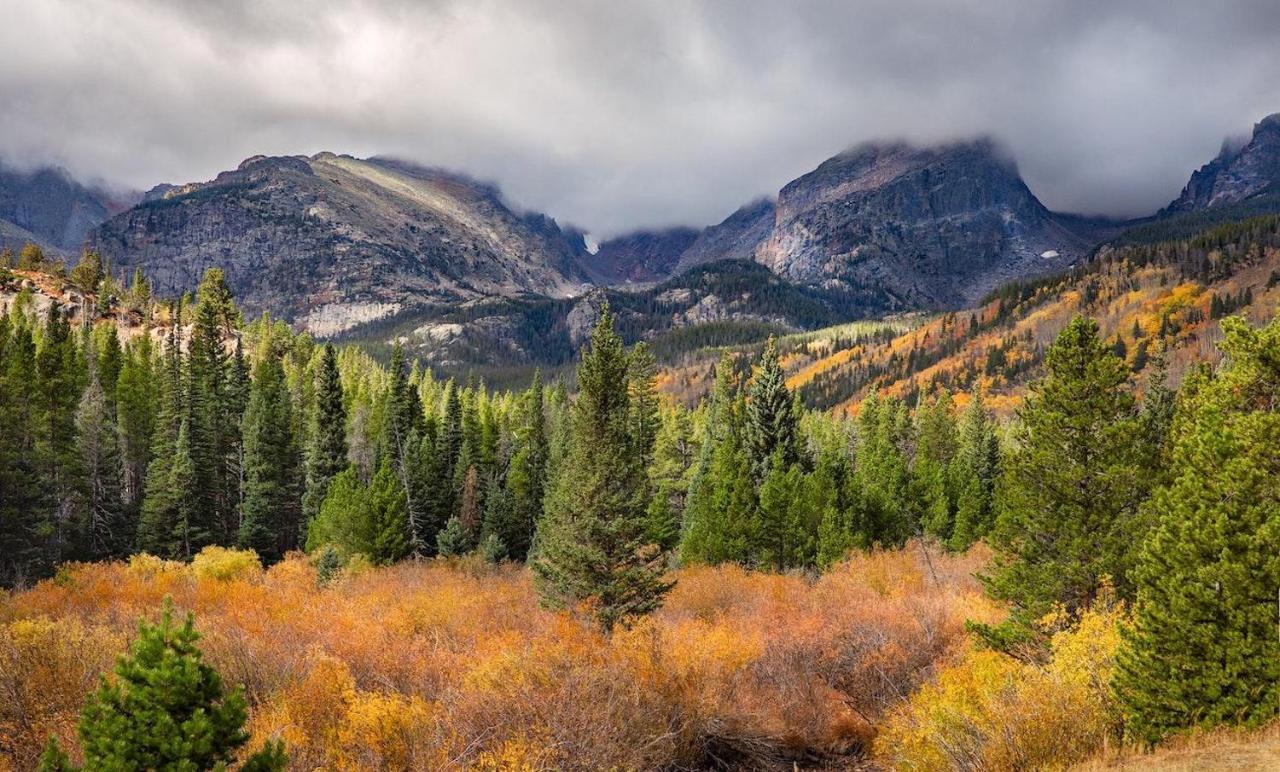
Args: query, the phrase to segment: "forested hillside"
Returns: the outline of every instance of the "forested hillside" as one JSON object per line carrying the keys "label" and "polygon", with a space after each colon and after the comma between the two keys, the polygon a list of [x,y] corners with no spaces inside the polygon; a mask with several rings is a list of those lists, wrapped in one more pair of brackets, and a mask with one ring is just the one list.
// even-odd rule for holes
{"label": "forested hillside", "polygon": [[[1280,503],[1276,495],[1280,321],[1259,326],[1241,314],[1273,290],[1276,217],[1214,229],[1192,239],[1112,250],[1066,277],[1003,288],[974,315],[853,325],[805,338],[770,339],[750,357],[721,355],[709,396],[690,405],[661,396],[669,382],[647,344],[625,345],[613,307],[603,303],[584,336],[572,384],[535,377],[515,391],[437,378],[394,344],[384,365],[359,348],[319,343],[268,317],[245,320],[218,269],[208,270],[194,299],[156,300],[141,274],[123,286],[92,252],[69,271],[25,250],[0,276],[0,551],[6,592],[0,608],[0,758],[15,768],[93,768],[197,759],[180,739],[213,721],[224,734],[198,758],[244,761],[244,768],[780,768],[874,764],[903,769],[1062,767],[1122,747],[1145,749],[1198,728],[1263,725],[1280,713],[1280,648],[1276,636]],[[840,340],[844,368],[872,367],[878,352],[955,348],[931,378],[885,380],[848,410],[807,409],[795,360],[806,347]],[[244,691],[181,687],[185,666],[212,685],[211,667]],[[1005,354],[1004,367],[940,367],[987,348]],[[196,619],[185,627],[160,611],[164,597]],[[93,692],[95,677],[128,649],[109,682]],[[865,383],[832,402],[851,406]]]}
{"label": "forested hillside", "polygon": [[[1192,365],[1219,360],[1220,319],[1240,313],[1256,324],[1272,319],[1280,296],[1280,216],[1267,215],[1219,225],[1183,237],[1180,221],[1171,220],[1158,229],[1152,225],[1113,246],[1105,247],[1090,261],[1065,273],[1032,282],[1016,282],[1003,286],[974,308],[930,318],[897,335],[869,334],[853,337],[842,328],[781,338],[780,347],[789,382],[811,407],[852,410],[873,390],[914,403],[919,395],[941,387],[959,393],[984,392],[992,409],[1008,416],[1025,393],[1027,384],[1041,373],[1046,348],[1073,317],[1082,313],[1098,322],[1102,336],[1143,383],[1157,352],[1163,352],[1171,381],[1177,384]],[[686,398],[710,391],[709,359],[719,353],[675,363],[665,382],[680,385],[671,392]],[[741,349],[734,356],[750,358],[756,350]]]}

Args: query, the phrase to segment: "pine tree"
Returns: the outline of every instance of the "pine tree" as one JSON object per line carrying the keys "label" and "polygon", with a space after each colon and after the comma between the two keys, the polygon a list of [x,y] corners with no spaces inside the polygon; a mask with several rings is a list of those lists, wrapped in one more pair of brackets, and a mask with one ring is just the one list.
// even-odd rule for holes
{"label": "pine tree", "polygon": [[410,553],[417,556],[427,555],[429,543],[426,524],[432,519],[428,503],[424,497],[424,485],[419,484],[421,465],[418,450],[422,442],[423,412],[416,387],[412,384],[410,373],[401,344],[397,341],[393,347],[390,368],[390,380],[381,444],[401,485],[405,498]]}
{"label": "pine tree", "polygon": [[[5,430],[0,432],[0,581],[7,585],[18,584],[40,570],[38,528],[40,518],[47,505],[48,492],[43,488],[36,449],[39,405],[39,385],[36,373],[36,346],[29,328],[21,323],[13,325],[13,332],[0,337],[0,419]],[[5,315],[3,327],[8,328],[9,317]]]}
{"label": "pine tree", "polygon": [[151,439],[156,430],[157,404],[160,399],[157,382],[159,376],[154,366],[152,345],[149,336],[137,336],[126,348],[121,366],[116,392],[116,412],[123,472],[122,483],[122,497],[127,508],[135,514],[140,508],[144,482],[150,457]]}
{"label": "pine tree", "polygon": [[535,581],[544,601],[553,606],[585,606],[601,629],[607,632],[658,607],[672,586],[663,569],[660,550],[646,540],[645,502],[646,480],[636,438],[630,396],[628,392],[630,362],[606,305],[592,332],[588,347],[583,351],[577,374],[580,391],[573,409],[572,430],[568,456],[553,485],[539,529],[537,554],[533,562]]}
{"label": "pine tree", "polygon": [[911,471],[914,501],[919,508],[918,516],[924,533],[944,542],[951,537],[955,524],[957,497],[950,472],[952,463],[958,449],[957,427],[952,415],[953,403],[950,394],[944,391],[933,403],[921,405],[916,414],[917,431],[916,447]]}
{"label": "pine tree", "polygon": [[753,557],[758,524],[757,503],[750,459],[745,445],[744,402],[734,380],[732,359],[725,355],[718,364],[715,387],[708,408],[707,431],[690,484],[685,516],[685,527],[680,544],[680,560],[685,563],[749,562]]}
{"label": "pine tree", "polygon": [[281,359],[269,341],[254,367],[250,398],[244,421],[245,493],[238,539],[240,546],[254,549],[266,562],[274,562],[298,544],[301,525],[299,506],[299,463],[297,446],[293,431],[291,399]]}
{"label": "pine tree", "polygon": [[527,558],[537,523],[542,514],[549,452],[546,430],[544,391],[539,373],[535,373],[534,381],[522,397],[520,404],[522,424],[516,439],[518,446],[512,458],[506,480],[506,490],[510,499],[511,519],[510,527],[504,528],[501,537],[511,559],[522,560]]}
{"label": "pine tree", "polygon": [[[118,662],[113,682],[105,679],[83,706],[78,732],[87,770],[153,769],[158,770],[194,770],[225,769],[250,738],[243,726],[246,719],[246,704],[238,689],[227,692],[217,671],[203,661],[191,614],[180,627],[173,622],[171,605],[167,603],[158,625],[142,623],[129,655]],[[244,761],[243,770],[283,770],[287,761],[282,745],[273,742]],[[53,740],[42,761],[41,770],[73,769]]]}
{"label": "pine tree", "polygon": [[805,485],[805,475],[797,464],[787,466],[783,460],[782,450],[778,449],[764,467],[768,470],[760,487],[758,525],[755,548],[755,564],[771,566],[779,571],[808,564],[814,551],[813,539],[816,535],[816,528],[805,515],[812,510],[807,497],[808,491]]}
{"label": "pine tree", "polygon": [[848,441],[840,436],[835,441],[829,439],[820,447],[814,471],[806,482],[811,492],[809,498],[813,508],[810,516],[818,517],[816,553],[815,558],[818,566],[825,568],[845,558],[849,551],[865,544],[866,532],[862,517],[860,497],[843,448]]}
{"label": "pine tree", "polygon": [[367,554],[371,561],[379,565],[389,565],[412,554],[411,535],[404,489],[388,461],[384,461],[371,482],[368,491],[368,518],[371,525],[372,540]]}
{"label": "pine tree", "polygon": [[747,400],[745,436],[747,451],[756,481],[764,480],[770,459],[776,457],[786,468],[798,462],[797,419],[791,394],[785,383],[785,376],[780,365],[774,337],[770,337],[763,352],[759,371],[750,387]]}
{"label": "pine tree", "polygon": [[485,509],[479,546],[489,560],[496,561],[509,558],[522,559],[523,555],[513,554],[508,545],[513,542],[527,541],[530,535],[522,521],[517,516],[514,499],[508,488],[495,477],[491,477],[485,496]]}
{"label": "pine tree", "polygon": [[1032,623],[1059,604],[1070,614],[1089,604],[1107,576],[1124,599],[1132,597],[1131,563],[1146,531],[1136,511],[1145,494],[1135,441],[1137,430],[1133,398],[1126,387],[1128,370],[1099,337],[1097,323],[1077,316],[1063,331],[1046,354],[1046,376],[1034,384],[1020,412],[1014,452],[1008,455],[1002,506],[991,540],[996,555],[991,570],[982,580],[990,594],[1013,605],[1011,621],[1000,628],[983,631],[990,642],[1004,645],[1034,633]]}
{"label": "pine tree", "polygon": [[79,469],[79,453],[76,446],[75,415],[80,397],[85,367],[61,308],[56,301],[51,304],[35,356],[38,402],[36,441],[36,456],[42,484],[46,492],[45,505],[38,514],[37,533],[43,542],[45,564],[51,566],[70,556],[73,532],[72,514],[77,508]]}
{"label": "pine tree", "polygon": [[80,499],[81,510],[76,541],[80,547],[79,554],[88,559],[97,560],[124,555],[134,536],[128,531],[121,494],[121,463],[117,440],[117,428],[104,391],[95,372],[81,399],[76,416],[77,443],[80,453],[81,484]]}
{"label": "pine tree", "polygon": [[948,538],[947,546],[952,550],[963,551],[976,541],[986,536],[994,523],[997,506],[996,489],[1000,471],[1000,447],[995,425],[985,408],[981,392],[975,392],[959,423],[957,451],[950,470],[952,485],[957,497],[954,526]]}
{"label": "pine tree", "polygon": [[905,405],[893,398],[883,398],[873,393],[862,404],[858,413],[855,477],[855,484],[860,492],[861,517],[856,541],[867,546],[878,544],[888,546],[900,545],[916,532],[916,524],[911,521],[908,507],[910,478],[907,456],[903,451],[910,429],[909,417]]}
{"label": "pine tree", "polygon": [[315,380],[315,395],[310,424],[310,444],[306,457],[306,489],[303,501],[303,519],[307,524],[317,515],[326,495],[330,481],[347,466],[346,413],[343,401],[343,391],[337,363],[336,351],[332,343],[326,343]]}
{"label": "pine tree", "polygon": [[197,486],[203,505],[196,513],[190,531],[196,551],[207,544],[231,542],[237,530],[240,493],[239,457],[241,452],[240,405],[232,385],[232,366],[223,340],[232,336],[239,317],[221,269],[208,268],[197,290],[197,301],[188,349],[186,407],[191,454]]}
{"label": "pine tree", "polygon": [[1184,403],[1175,422],[1170,482],[1156,491],[1145,508],[1157,522],[1144,548],[1136,572],[1137,595],[1133,622],[1120,656],[1116,687],[1133,734],[1150,743],[1186,727],[1231,724],[1259,725],[1280,712],[1280,645],[1276,638],[1277,592],[1280,583],[1280,493],[1275,484],[1280,468],[1274,449],[1280,444],[1280,410],[1276,410],[1280,374],[1280,322],[1253,330],[1238,316],[1223,320],[1225,365],[1215,377],[1200,369],[1183,386]]}

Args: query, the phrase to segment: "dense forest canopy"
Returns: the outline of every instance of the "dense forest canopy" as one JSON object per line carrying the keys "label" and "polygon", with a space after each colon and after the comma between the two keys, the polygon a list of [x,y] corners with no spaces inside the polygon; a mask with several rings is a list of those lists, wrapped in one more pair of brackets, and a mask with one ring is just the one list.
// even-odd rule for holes
{"label": "dense forest canopy", "polygon": [[[1169,304],[1157,325],[1135,320],[1132,334],[1147,342],[1140,368],[1131,347],[1108,331],[1123,316],[1079,314],[1159,276],[1208,282],[1258,274],[1276,246],[1276,218],[1211,229],[1189,240],[1127,246],[1066,277],[1004,288],[988,301],[995,313],[941,320],[954,342],[1011,329],[1035,316],[1035,304],[1071,298],[1077,309],[1024,371],[1034,375],[1008,421],[996,419],[983,388],[952,394],[946,386],[982,384],[953,374],[899,393],[872,389],[849,411],[810,410],[787,367],[795,349],[771,337],[746,366],[730,352],[720,356],[709,395],[691,407],[662,396],[660,368],[647,344],[626,345],[606,304],[580,353],[572,390],[560,379],[508,391],[439,377],[393,345],[384,364],[357,347],[320,343],[267,316],[246,322],[218,269],[208,269],[193,297],[158,301],[140,274],[122,283],[90,252],[69,272],[24,249],[0,275],[10,299],[0,320],[0,580],[26,592],[5,603],[1,641],[21,663],[31,616],[53,593],[77,593],[95,570],[117,572],[118,594],[163,576],[171,591],[215,580],[277,587],[302,603],[356,575],[429,576],[455,584],[452,565],[488,577],[513,598],[538,599],[549,619],[581,619],[581,645],[627,660],[637,630],[672,636],[681,624],[666,605],[696,606],[680,583],[733,567],[795,579],[797,598],[842,581],[858,560],[920,561],[908,580],[939,593],[963,585],[954,566],[972,564],[988,605],[947,606],[945,647],[892,671],[906,690],[857,709],[860,726],[810,728],[795,736],[802,752],[870,751],[907,769],[955,766],[957,753],[1001,761],[1000,735],[1041,764],[1063,763],[1124,740],[1151,744],[1192,727],[1263,724],[1280,712],[1275,587],[1280,585],[1280,502],[1275,488],[1280,321],[1258,326],[1232,313],[1255,303],[1250,283],[1231,295],[1195,293],[1207,306]],[[893,624],[860,618],[824,633],[807,671],[848,702],[868,650],[844,648],[854,628]],[[720,752],[788,758],[780,739],[714,738],[662,746],[670,757],[599,756],[598,764],[714,764]],[[1220,328],[1221,366],[1179,360],[1180,388],[1168,376],[1181,335]],[[1050,720],[1029,699],[1040,691],[1075,701],[1055,726],[1077,744],[1051,745],[1031,728]],[[0,708],[0,751],[31,761],[32,734]],[[193,637],[166,619],[141,634],[197,660]],[[958,740],[934,714],[954,704],[985,730]],[[983,678],[1017,686],[1000,699],[1023,712],[996,719]],[[87,706],[80,733],[86,760],[93,754],[94,710]],[[258,722],[273,709],[276,684],[251,699]],[[848,341],[869,354],[893,343],[876,332]],[[46,768],[68,768],[70,756],[50,745]],[[304,758],[327,759],[305,736],[293,741]],[[281,748],[254,743],[268,764],[284,765]],[[959,646],[967,617],[972,648]]]}

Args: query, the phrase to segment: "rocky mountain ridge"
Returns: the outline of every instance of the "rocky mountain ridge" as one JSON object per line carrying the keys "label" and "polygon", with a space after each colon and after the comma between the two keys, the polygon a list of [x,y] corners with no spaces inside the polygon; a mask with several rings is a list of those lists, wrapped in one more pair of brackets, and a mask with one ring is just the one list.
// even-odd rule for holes
{"label": "rocky mountain ridge", "polygon": [[1162,215],[1199,211],[1238,204],[1255,197],[1270,194],[1280,194],[1280,112],[1264,118],[1254,126],[1251,137],[1244,143],[1225,141],[1218,156],[1193,173],[1188,183],[1177,198],[1161,211]]}
{"label": "rocky mountain ridge", "polygon": [[268,311],[327,336],[418,304],[453,303],[494,295],[567,296],[581,292],[588,279],[576,262],[585,247],[581,232],[562,228],[546,215],[513,211],[494,187],[458,174],[383,158],[361,159],[322,152],[316,156],[254,157],[208,182],[152,189],[137,206],[106,221],[90,234],[90,244],[121,269],[143,268],[160,294],[176,294],[194,287],[206,267],[221,266],[240,303],[251,312]]}

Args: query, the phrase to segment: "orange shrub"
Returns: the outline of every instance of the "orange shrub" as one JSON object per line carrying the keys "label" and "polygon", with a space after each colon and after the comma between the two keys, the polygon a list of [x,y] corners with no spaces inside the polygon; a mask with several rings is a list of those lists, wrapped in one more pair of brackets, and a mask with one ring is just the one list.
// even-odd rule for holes
{"label": "orange shrub", "polygon": [[[562,614],[542,610],[525,568],[436,560],[346,571],[322,586],[307,559],[293,555],[266,571],[233,551],[209,552],[196,569],[143,557],[124,563],[71,566],[61,578],[0,599],[0,625],[58,625],[60,642],[91,636],[83,661],[22,648],[21,666],[0,672],[0,689],[42,667],[21,709],[41,719],[24,724],[4,713],[2,754],[19,768],[38,753],[48,732],[67,732],[95,674],[109,667],[112,654],[123,650],[140,616],[154,617],[165,595],[194,614],[206,656],[229,683],[245,686],[255,744],[277,736],[287,742],[293,769],[341,769],[465,767],[496,770],[688,767],[719,763],[758,764],[863,751],[888,712],[965,646],[964,620],[997,618],[971,577],[985,556],[930,556],[915,544],[907,549],[858,555],[821,577],[759,573],[732,567],[686,569],[661,611],[608,639]],[[1,636],[0,651],[18,650]]]}

